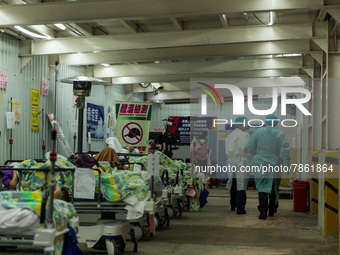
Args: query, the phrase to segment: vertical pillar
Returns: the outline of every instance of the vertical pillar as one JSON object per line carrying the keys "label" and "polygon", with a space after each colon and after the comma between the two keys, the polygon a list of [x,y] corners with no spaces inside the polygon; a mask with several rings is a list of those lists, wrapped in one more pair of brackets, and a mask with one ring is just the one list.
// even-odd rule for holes
{"label": "vertical pillar", "polygon": [[328,93],[327,97],[328,107],[327,117],[328,121],[328,146],[327,150],[335,150],[340,147],[339,124],[340,126],[339,116],[340,102],[339,97],[340,99],[340,84],[339,86],[340,78],[340,55],[331,55],[329,56],[328,87]]}
{"label": "vertical pillar", "polygon": [[339,175],[338,160],[338,149],[340,146],[340,138],[338,134],[339,119],[340,99],[340,88],[339,84],[340,78],[340,56],[335,54],[328,54],[328,77],[327,110],[326,115],[328,124],[327,125],[327,141],[328,146],[325,155],[325,162],[328,166],[332,164],[336,173],[331,176],[327,172],[324,181],[324,222],[324,234],[330,235],[334,235],[338,234],[339,222],[339,218],[338,214],[339,208],[339,198],[338,193],[339,181],[336,177]]}

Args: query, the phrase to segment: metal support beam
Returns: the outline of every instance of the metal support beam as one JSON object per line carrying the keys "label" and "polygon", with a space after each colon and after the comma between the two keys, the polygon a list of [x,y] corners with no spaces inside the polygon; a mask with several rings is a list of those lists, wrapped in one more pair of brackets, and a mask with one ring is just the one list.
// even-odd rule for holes
{"label": "metal support beam", "polygon": [[179,18],[175,18],[174,17],[170,18],[173,23],[175,26],[177,30],[183,30],[183,28],[181,20]]}
{"label": "metal support beam", "polygon": [[131,32],[136,33],[138,33],[138,28],[135,22],[134,22],[130,20],[128,21],[120,20],[120,23],[125,27]]}
{"label": "metal support beam", "polygon": [[1,1],[9,5],[26,4],[27,3],[22,0],[3,0],[5,1]]}
{"label": "metal support beam", "polygon": [[67,27],[74,33],[78,36],[85,36],[89,37],[93,36],[93,32],[91,27],[89,25],[85,24],[76,24],[72,23],[70,24],[66,24],[66,28]]}
{"label": "metal support beam", "polygon": [[[152,93],[147,93],[147,99],[151,101],[164,101],[168,100],[185,99],[197,99],[198,96],[193,93],[190,93],[190,90],[180,91],[173,92],[175,91],[164,92],[160,92],[157,96]],[[257,88],[253,91],[254,95],[270,95],[272,94],[272,90],[271,86],[266,88],[262,87],[263,88]],[[232,95],[230,91],[225,91],[223,94],[224,97],[231,97]],[[247,89],[248,88],[240,88],[246,93]]]}
{"label": "metal support beam", "polygon": [[261,59],[238,60],[240,59],[217,61],[200,61],[184,62],[170,63],[148,64],[126,65],[117,65],[108,67],[98,66],[95,67],[94,72],[95,77],[122,77],[129,76],[132,74],[138,76],[170,75],[187,74],[193,74],[221,72],[261,70],[270,69],[283,69],[302,68],[302,57],[291,57],[289,58]]}
{"label": "metal support beam", "polygon": [[[280,87],[283,86],[304,86],[304,81],[298,77],[292,78],[290,77],[285,79],[280,77],[281,78],[273,79],[264,78],[250,79],[241,78],[237,79],[229,79],[225,81],[230,82],[236,82],[231,84],[237,85],[240,89],[245,89],[249,87],[262,88],[271,88],[274,86]],[[162,82],[163,89],[158,91],[161,93],[165,92],[184,91],[188,91],[194,87],[190,86],[191,80],[186,81],[176,82]],[[139,93],[145,92],[146,93],[153,92],[152,85],[146,88],[142,88],[138,83],[133,85],[126,85],[131,87],[125,90],[128,92]],[[258,93],[258,89],[256,89],[255,93]],[[203,79],[202,81],[207,80]],[[216,80],[213,81],[216,82]]]}
{"label": "metal support beam", "polygon": [[323,64],[323,55],[322,51],[314,51],[309,53],[314,59],[315,60],[321,65]]}
{"label": "metal support beam", "polygon": [[[185,91],[190,90],[190,80],[186,80],[188,81],[174,82],[167,82],[161,83],[164,88],[165,89],[160,90],[161,94],[162,92],[177,91]],[[154,87],[150,86],[147,88],[143,88],[137,84],[133,84],[135,85],[132,85],[132,91],[130,92],[136,93],[149,92],[153,92],[153,88]]]}
{"label": "metal support beam", "polygon": [[190,98],[194,99],[196,97],[193,95],[191,95],[190,90],[186,90],[188,91],[167,92],[162,92],[157,95],[153,95],[153,93],[147,93],[147,100],[154,101],[172,100],[179,99],[190,99]]}
{"label": "metal support beam", "polygon": [[220,14],[219,17],[223,27],[228,27],[229,25],[228,16],[227,18],[226,14]]}
{"label": "metal support beam", "polygon": [[187,47],[182,47],[155,49],[132,50],[92,53],[66,54],[60,55],[60,65],[94,65],[102,63],[119,63],[142,62],[146,62],[168,60],[197,59],[204,58],[225,57],[242,56],[265,55],[294,54],[299,53],[303,54],[309,52],[309,39],[303,40],[276,41],[272,42],[261,42],[237,44],[215,45],[210,45]]}
{"label": "metal support beam", "polygon": [[184,4],[182,0],[174,0],[170,1],[164,0],[143,0],[115,1],[94,0],[90,1],[57,2],[29,5],[22,5],[0,6],[0,26],[21,25],[65,23],[85,23],[96,22],[100,20],[112,20],[116,19],[131,20],[137,20],[143,18],[160,18],[183,17],[188,17],[196,15],[239,13],[267,11],[273,11],[293,9],[315,9],[323,7],[323,0],[287,0],[283,1],[261,0],[254,1],[250,0],[235,1],[233,0],[186,0]]}
{"label": "metal support beam", "polygon": [[[290,77],[294,76],[307,77],[307,75],[300,75],[299,69],[280,69],[274,70],[273,69],[269,70],[243,71],[237,72],[230,72],[208,73],[202,73],[198,76],[201,78],[257,78],[278,77]],[[167,82],[188,81],[195,76],[191,74],[183,74],[181,75],[175,75],[153,76],[142,76],[120,77],[112,78],[112,84],[118,84],[123,85],[141,83],[163,82]]]}
{"label": "metal support beam", "polygon": [[312,67],[304,67],[302,70],[307,73],[310,78],[314,78],[314,68]]}
{"label": "metal support beam", "polygon": [[25,57],[21,58],[21,70],[29,63],[32,58],[33,57]]}
{"label": "metal support beam", "polygon": [[31,29],[43,35],[48,36],[52,38],[55,38],[56,36],[56,32],[52,29],[51,29],[48,27],[44,25],[33,25],[28,27],[32,28]]}
{"label": "metal support beam", "polygon": [[[309,39],[313,37],[312,24],[289,24],[285,25],[265,26],[240,27],[236,28],[235,27],[215,29],[208,29],[184,31],[179,31],[163,33],[143,33],[130,35],[114,35],[100,36],[81,38],[60,38],[49,40],[37,40],[31,41],[31,47],[24,53],[21,49],[21,54],[30,55],[37,55],[60,54],[84,52],[120,50],[136,49],[155,48],[170,47],[193,46],[219,44],[244,43],[251,42],[276,41],[298,39]],[[322,38],[327,36],[326,32],[324,35],[318,35]]]}
{"label": "metal support beam", "polygon": [[[247,71],[231,72],[206,73],[199,74],[199,78],[245,78],[278,77],[290,77],[299,75],[299,69],[279,69],[275,70],[271,69],[266,70]],[[183,74],[179,75],[167,75],[145,76],[138,76],[122,77],[118,77],[112,78],[112,84],[119,84],[123,85],[130,84],[142,83],[161,82],[169,82],[184,81],[188,81],[195,76],[191,74]]]}
{"label": "metal support beam", "polygon": [[328,51],[328,39],[326,38],[321,38],[321,39],[316,38],[311,40],[321,48],[319,49],[321,49],[325,52],[327,53]]}
{"label": "metal support beam", "polygon": [[328,13],[339,23],[340,21],[340,8],[336,8],[332,9],[328,9]]}

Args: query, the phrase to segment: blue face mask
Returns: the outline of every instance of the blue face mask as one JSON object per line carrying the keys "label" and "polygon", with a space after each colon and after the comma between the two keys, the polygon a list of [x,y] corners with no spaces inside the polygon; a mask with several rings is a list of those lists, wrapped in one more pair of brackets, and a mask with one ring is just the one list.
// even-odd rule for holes
{"label": "blue face mask", "polygon": [[250,127],[248,126],[250,125],[246,124],[243,131],[248,131]]}

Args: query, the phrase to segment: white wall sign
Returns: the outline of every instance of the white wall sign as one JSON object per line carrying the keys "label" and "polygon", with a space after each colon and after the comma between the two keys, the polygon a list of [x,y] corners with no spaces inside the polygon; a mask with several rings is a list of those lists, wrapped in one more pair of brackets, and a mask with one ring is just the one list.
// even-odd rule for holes
{"label": "white wall sign", "polygon": [[13,129],[15,125],[15,121],[14,112],[6,112],[7,128],[8,129]]}
{"label": "white wall sign", "polygon": [[158,176],[159,174],[159,155],[157,154],[149,154],[148,157],[148,169],[147,171],[149,176]]}

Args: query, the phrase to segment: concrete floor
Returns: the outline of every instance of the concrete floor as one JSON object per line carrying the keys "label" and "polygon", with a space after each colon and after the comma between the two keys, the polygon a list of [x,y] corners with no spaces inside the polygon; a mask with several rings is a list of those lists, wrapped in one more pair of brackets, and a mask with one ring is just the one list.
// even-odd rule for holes
{"label": "concrete floor", "polygon": [[[293,213],[292,208],[292,199],[281,199],[278,214],[263,221],[258,219],[257,203],[257,192],[251,189],[247,191],[248,198],[246,210],[247,215],[236,215],[235,212],[230,211],[228,191],[224,188],[209,189],[210,194],[207,205],[199,212],[184,212],[182,217],[177,216],[171,219],[170,228],[162,227],[153,238],[145,237],[139,242],[138,253],[142,255],[165,254],[223,254],[242,255],[246,254],[257,255],[276,255],[303,254],[334,255],[339,254],[338,239],[334,237],[324,238],[317,229],[317,216],[311,216],[306,213]],[[41,250],[24,247],[13,250],[2,251],[0,254],[24,254],[28,255],[43,254]],[[84,254],[106,254],[106,252],[88,249],[83,245],[79,245]],[[132,244],[128,243],[124,254],[132,254]]]}

